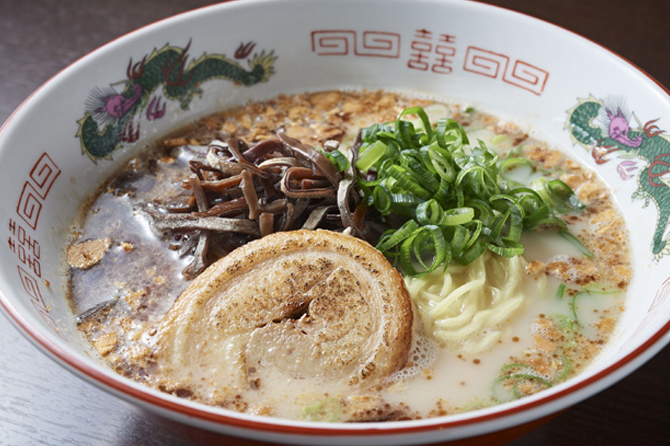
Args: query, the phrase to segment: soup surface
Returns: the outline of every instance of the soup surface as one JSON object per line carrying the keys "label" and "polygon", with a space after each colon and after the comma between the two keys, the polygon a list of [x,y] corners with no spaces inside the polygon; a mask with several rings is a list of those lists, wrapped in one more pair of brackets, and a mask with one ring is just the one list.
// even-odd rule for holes
{"label": "soup surface", "polygon": [[[614,332],[631,276],[625,224],[608,191],[594,173],[527,134],[523,129],[468,107],[382,91],[347,92],[331,91],[282,97],[221,112],[159,140],[109,179],[76,219],[66,255],[72,304],[80,330],[111,368],[132,379],[177,396],[252,414],[321,421],[362,421],[416,419],[469,411],[526,396],[558,384],[584,370]],[[358,266],[327,267],[330,275],[306,278],[303,268],[337,261],[308,249],[291,259],[272,256],[259,260],[260,271],[226,283],[221,294],[205,291],[217,274],[205,268],[249,242],[277,229],[319,228],[356,235],[356,230],[333,221],[338,214],[337,191],[323,176],[315,176],[321,158],[302,146],[311,145],[331,154],[336,150],[347,156],[350,147],[360,143],[359,129],[396,120],[405,108],[421,106],[433,122],[449,117],[462,125],[471,143],[480,140],[501,159],[524,159],[505,171],[508,182],[526,183],[537,178],[558,178],[571,188],[584,206],[583,211],[559,214],[577,240],[550,229],[523,232],[523,256],[502,256],[489,251],[467,264],[454,262],[423,275],[405,274],[401,293],[409,290],[414,323],[397,321],[396,308],[374,303],[374,282],[369,297],[361,290],[368,285]],[[407,349],[397,347],[403,360],[376,359],[335,380],[327,369],[349,367],[344,349],[320,340],[311,352],[295,353],[316,321],[327,321],[317,337],[339,329],[338,342],[370,342],[356,321],[365,321],[377,331],[399,323],[407,334]],[[300,305],[267,322],[248,322],[262,311],[247,302],[257,298],[262,280],[270,280],[266,298],[281,307],[283,296],[270,296],[292,278],[295,265],[302,298],[329,281],[322,300],[335,290],[361,304],[321,306],[332,316],[323,316],[316,303]],[[269,184],[259,167],[249,166],[228,173],[212,159],[223,151],[235,158],[229,141],[242,141],[240,165],[257,156],[260,141],[281,147],[277,134],[317,166],[287,160],[285,154],[268,151],[262,168],[285,172],[293,166],[298,180],[287,179],[285,185]],[[248,332],[228,331],[214,315],[225,315],[229,327],[243,320],[252,325]],[[245,183],[266,194],[253,206],[237,204],[250,201]],[[234,229],[208,226],[214,219],[252,221],[252,225],[237,222]],[[236,191],[225,200],[216,197],[216,188],[229,190],[236,177]],[[197,315],[186,319],[188,298],[199,308]],[[350,218],[354,227],[367,219],[354,212]],[[389,215],[377,220],[399,231]],[[411,112],[405,117],[420,128],[420,119]],[[404,334],[384,341],[387,349]],[[276,269],[271,280],[262,268]],[[379,233],[369,240],[373,245],[381,239]]]}

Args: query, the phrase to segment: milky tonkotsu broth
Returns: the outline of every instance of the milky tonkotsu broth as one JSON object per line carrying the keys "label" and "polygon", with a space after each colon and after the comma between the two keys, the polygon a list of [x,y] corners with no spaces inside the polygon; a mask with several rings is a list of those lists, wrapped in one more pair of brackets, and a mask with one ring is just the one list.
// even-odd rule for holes
{"label": "milky tonkotsu broth", "polygon": [[631,276],[625,224],[609,193],[597,176],[517,127],[471,108],[386,92],[327,92],[281,97],[216,114],[156,142],[145,154],[133,159],[102,187],[74,224],[69,245],[89,240],[100,241],[92,253],[92,265],[77,265],[76,252],[68,252],[71,300],[81,330],[112,369],[137,381],[186,398],[195,398],[188,386],[166,386],[159,375],[160,365],[150,361],[152,330],[189,282],[181,273],[191,259],[179,256],[177,248],[185,234],[166,240],[154,235],[146,220],[136,213],[137,206],[145,203],[164,204],[187,197],[191,193],[180,186],[189,175],[188,161],[200,155],[199,146],[207,146],[212,140],[235,136],[250,143],[274,137],[278,130],[320,148],[328,140],[339,140],[341,150],[351,144],[360,128],[379,122],[393,121],[404,108],[421,104],[432,118],[451,117],[463,124],[472,143],[480,139],[504,157],[510,151],[520,152],[540,168],[565,181],[588,207],[584,214],[566,216],[570,229],[594,255],[592,259],[582,256],[576,246],[551,231],[523,235],[525,266],[521,286],[527,298],[511,318],[494,328],[499,331],[491,348],[468,354],[458,342],[442,343],[425,333],[419,337],[407,364],[392,380],[367,390],[353,389],[345,383],[324,393],[321,388],[309,389],[298,379],[253,389],[228,389],[226,398],[216,398],[217,391],[201,402],[249,413],[279,417],[327,421],[391,420],[433,417],[480,408],[536,392],[578,374],[597,355],[610,336],[623,309],[624,295]]}

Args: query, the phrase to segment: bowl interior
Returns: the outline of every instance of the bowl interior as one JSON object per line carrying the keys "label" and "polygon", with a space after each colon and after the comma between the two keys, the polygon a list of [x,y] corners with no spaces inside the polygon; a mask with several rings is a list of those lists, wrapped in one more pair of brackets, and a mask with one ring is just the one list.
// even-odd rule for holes
{"label": "bowl interior", "polygon": [[[519,14],[471,2],[449,1],[383,1],[325,1],[316,3],[305,0],[261,1],[249,0],[210,7],[160,22],[124,36],[76,62],[42,87],[9,119],[0,133],[0,182],[6,198],[0,203],[5,243],[0,258],[0,287],[4,310],[41,346],[92,379],[122,380],[94,359],[95,354],[79,335],[64,293],[66,279],[62,267],[65,235],[77,210],[111,172],[144,147],[147,141],[210,113],[251,100],[307,91],[343,88],[391,89],[444,98],[469,105],[518,122],[595,170],[611,188],[628,222],[635,274],[620,327],[607,348],[584,374],[549,392],[556,392],[619,368],[622,363],[666,343],[670,305],[670,260],[667,230],[670,213],[670,176],[666,175],[670,141],[660,131],[670,129],[670,98],[663,88],[611,52],[556,27]],[[640,145],[612,138],[611,122],[601,122],[607,111],[621,116],[632,135],[646,133]],[[600,165],[591,153],[607,138],[617,149]]]}

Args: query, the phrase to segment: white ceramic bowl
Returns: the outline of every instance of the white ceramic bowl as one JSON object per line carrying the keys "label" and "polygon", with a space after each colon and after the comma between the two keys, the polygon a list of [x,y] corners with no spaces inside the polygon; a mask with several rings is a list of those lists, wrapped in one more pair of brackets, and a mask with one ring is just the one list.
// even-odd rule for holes
{"label": "white ceramic bowl", "polygon": [[[300,444],[414,444],[481,437],[492,443],[504,437],[498,432],[521,430],[606,388],[641,365],[670,341],[670,257],[667,231],[670,212],[670,141],[656,131],[670,129],[670,98],[667,91],[624,60],[598,46],[561,29],[529,17],[477,3],[443,0],[281,0],[246,0],[205,8],[148,26],[112,42],[73,64],[36,91],[7,121],[0,132],[0,184],[3,245],[0,249],[0,303],[16,326],[51,357],[82,378],[158,415],[209,431],[262,440]],[[427,420],[358,424],[328,424],[260,418],[204,406],[143,387],[114,373],[87,353],[91,348],[80,339],[64,295],[60,268],[65,234],[79,205],[110,172],[141,148],[142,142],[182,124],[228,106],[276,95],[342,87],[403,89],[448,97],[531,125],[543,137],[595,169],[611,187],[629,223],[635,275],[629,294],[636,300],[623,314],[620,329],[594,364],[578,377],[528,398],[477,411]],[[103,88],[117,91],[104,106],[110,128],[106,136],[98,133],[99,114],[91,113],[90,93]],[[602,144],[621,149],[598,159]],[[602,108],[610,108],[614,115],[604,121],[596,116]],[[626,138],[626,130],[645,132],[643,139]],[[209,70],[189,71],[196,60]]]}

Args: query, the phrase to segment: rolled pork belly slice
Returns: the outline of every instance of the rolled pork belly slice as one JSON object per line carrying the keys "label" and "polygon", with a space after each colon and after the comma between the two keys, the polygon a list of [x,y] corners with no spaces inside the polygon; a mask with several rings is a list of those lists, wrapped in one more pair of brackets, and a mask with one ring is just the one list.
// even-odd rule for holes
{"label": "rolled pork belly slice", "polygon": [[284,382],[311,381],[325,389],[346,386],[366,389],[378,385],[406,365],[417,325],[413,305],[401,275],[380,252],[366,242],[351,236],[324,230],[300,230],[272,234],[242,246],[209,267],[187,287],[158,326],[154,335],[153,358],[158,365],[163,388],[187,389],[188,393],[210,402],[227,399],[234,395],[275,386],[282,387]]}

